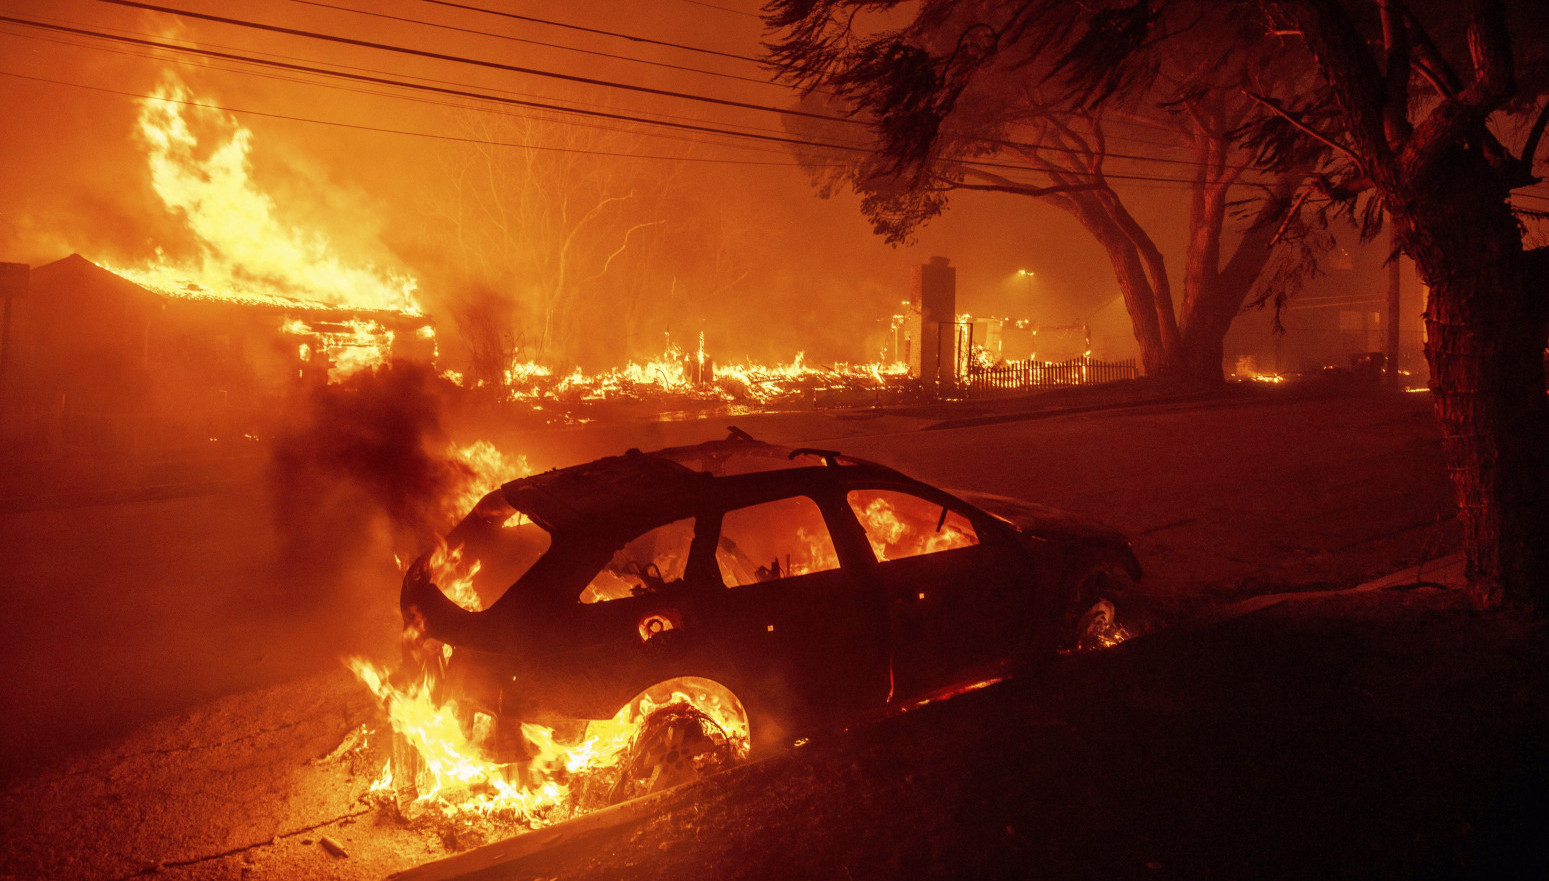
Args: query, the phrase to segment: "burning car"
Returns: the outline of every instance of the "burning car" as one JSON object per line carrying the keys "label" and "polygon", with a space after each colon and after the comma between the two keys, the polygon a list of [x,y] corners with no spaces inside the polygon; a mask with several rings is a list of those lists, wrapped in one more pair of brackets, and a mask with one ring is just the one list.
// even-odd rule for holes
{"label": "burning car", "polygon": [[512,763],[529,759],[535,738],[591,743],[601,728],[626,726],[631,733],[602,803],[663,788],[827,727],[843,725],[1042,660],[1095,638],[1112,617],[1105,595],[1141,573],[1129,543],[1115,531],[1054,509],[1002,497],[942,491],[882,465],[824,450],[792,449],[759,442],[734,429],[728,440],[617,456],[510,481],[482,499],[439,547],[409,567],[400,593],[411,669],[435,685],[438,701],[455,701],[464,729],[477,732],[485,750]]}

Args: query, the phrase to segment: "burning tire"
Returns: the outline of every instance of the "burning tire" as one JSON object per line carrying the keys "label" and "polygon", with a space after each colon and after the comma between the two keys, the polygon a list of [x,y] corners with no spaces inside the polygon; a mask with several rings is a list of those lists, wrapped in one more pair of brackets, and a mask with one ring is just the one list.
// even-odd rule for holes
{"label": "burning tire", "polygon": [[1115,600],[1122,597],[1134,583],[1128,572],[1118,563],[1106,562],[1095,564],[1076,580],[1070,599],[1066,605],[1060,639],[1062,651],[1077,651],[1113,645],[1130,636],[1117,621]]}
{"label": "burning tire", "polygon": [[615,803],[643,796],[698,779],[728,767],[737,760],[736,750],[726,732],[707,714],[686,703],[674,703],[656,710],[643,721],[624,760],[621,775],[610,800]]}

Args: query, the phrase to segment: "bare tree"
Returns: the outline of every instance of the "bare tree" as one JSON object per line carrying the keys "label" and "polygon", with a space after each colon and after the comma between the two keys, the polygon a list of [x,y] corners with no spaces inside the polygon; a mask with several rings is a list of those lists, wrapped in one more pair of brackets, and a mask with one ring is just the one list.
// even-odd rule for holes
{"label": "bare tree", "polygon": [[524,116],[465,113],[461,118],[468,140],[446,151],[443,161],[448,186],[434,197],[434,219],[470,288],[483,291],[470,299],[459,322],[471,352],[488,362],[491,350],[509,347],[506,360],[513,356],[559,361],[575,360],[583,333],[578,320],[588,299],[602,297],[622,302],[640,296],[633,288],[652,283],[628,269],[655,245],[649,233],[668,222],[670,186],[679,169],[673,163],[630,159],[626,154],[639,150],[638,138],[627,133]]}

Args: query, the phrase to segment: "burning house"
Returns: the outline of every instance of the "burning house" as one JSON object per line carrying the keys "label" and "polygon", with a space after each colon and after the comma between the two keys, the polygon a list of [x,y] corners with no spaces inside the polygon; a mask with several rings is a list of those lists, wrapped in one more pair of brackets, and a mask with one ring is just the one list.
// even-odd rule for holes
{"label": "burning house", "polygon": [[393,357],[430,361],[436,353],[431,319],[413,310],[364,309],[279,294],[217,291],[140,272],[110,270],[76,254],[32,270],[25,295],[16,298],[7,347],[6,446],[43,454],[81,446],[119,449],[164,448],[253,432],[253,414],[262,412],[299,384],[328,381]]}

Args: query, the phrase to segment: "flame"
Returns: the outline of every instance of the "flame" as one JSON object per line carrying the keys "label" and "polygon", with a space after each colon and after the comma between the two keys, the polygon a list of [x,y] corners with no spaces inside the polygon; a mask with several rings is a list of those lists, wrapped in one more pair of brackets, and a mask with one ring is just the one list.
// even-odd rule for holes
{"label": "flame", "polygon": [[[660,357],[642,362],[630,361],[623,366],[589,374],[577,368],[558,376],[551,367],[526,359],[514,360],[503,370],[506,400],[540,405],[547,402],[591,402],[658,394],[681,396],[705,402],[730,403],[745,401],[764,404],[818,389],[885,389],[908,377],[907,365],[900,363],[835,364],[819,367],[806,364],[805,354],[799,351],[790,362],[770,365],[751,362],[714,362],[707,352],[702,334],[696,349],[689,353],[670,343]],[[458,383],[462,377],[446,373],[446,377]]]}
{"label": "flame", "polygon": [[469,476],[459,494],[452,500],[451,507],[460,515],[470,510],[487,492],[512,480],[531,474],[533,470],[525,456],[519,455],[508,456],[489,441],[479,440],[463,446],[453,446],[450,451],[451,457],[467,469]]}
{"label": "flame", "polygon": [[[396,335],[377,318],[410,318],[424,315],[416,298],[417,282],[410,274],[342,260],[328,237],[318,231],[286,224],[274,199],[257,187],[250,174],[253,133],[229,115],[196,96],[170,71],[150,96],[140,101],[137,129],[146,151],[151,183],[167,210],[181,217],[198,244],[198,258],[178,264],[158,248],[153,258],[138,266],[106,268],[118,275],[169,298],[228,302],[273,309],[285,314],[280,332],[299,338],[296,349],[301,368],[326,366],[330,382],[385,362],[391,351]],[[424,322],[413,332],[434,346],[434,329]],[[205,144],[196,132],[223,132]]]}
{"label": "flame", "polygon": [[439,539],[427,562],[432,580],[448,598],[465,610],[475,612],[484,610],[484,602],[474,586],[474,580],[482,568],[482,562],[477,560],[465,561],[462,547],[450,548],[443,539]]}
{"label": "flame", "polygon": [[[689,706],[704,714],[724,732],[726,745],[737,759],[745,757],[749,748],[747,721],[739,706],[729,706],[713,682],[683,679],[661,700],[653,699],[648,691],[628,703],[609,719],[590,721],[577,742],[563,742],[550,727],[526,722],[518,724],[524,759],[504,763],[490,758],[485,745],[491,738],[494,720],[479,713],[470,727],[460,720],[456,700],[438,704],[432,696],[436,679],[432,665],[423,677],[400,688],[392,683],[387,671],[357,657],[348,664],[360,680],[382,701],[394,732],[412,747],[419,761],[413,806],[451,819],[486,823],[504,831],[519,826],[534,830],[589,809],[578,801],[580,793],[618,778],[645,720],[664,707]],[[391,794],[396,784],[391,760],[369,791]]]}
{"label": "flame", "polygon": [[[335,253],[328,238],[319,232],[289,226],[280,219],[275,201],[255,186],[250,177],[252,132],[236,122],[234,117],[193,96],[181,81],[169,71],[151,96],[141,100],[137,127],[146,146],[153,186],[168,209],[181,215],[201,244],[202,258],[196,274],[200,292],[268,288],[272,294],[299,291],[325,303],[352,308],[420,314],[414,295],[417,284],[412,277],[344,263]],[[196,114],[200,121],[230,132],[227,138],[204,152],[185,113]],[[173,272],[164,262],[151,271]]]}
{"label": "flame", "polygon": [[[447,509],[460,515],[470,510],[493,488],[533,472],[524,455],[508,456],[489,441],[479,440],[463,446],[453,445],[448,452],[449,457],[465,467],[468,475],[446,504]],[[431,579],[449,599],[468,611],[481,611],[485,603],[475,587],[475,580],[482,568],[482,562],[476,559],[465,559],[463,547],[450,547],[440,535],[426,562]],[[403,560],[398,559],[400,571],[404,568]],[[516,526],[520,521],[513,521],[509,525]]]}
{"label": "flame", "polygon": [[[936,506],[934,511],[920,510],[920,500],[902,493],[887,491],[855,491],[850,494],[850,505],[858,516],[874,553],[880,562],[928,554],[974,545],[979,541],[970,524],[962,516]],[[897,506],[900,502],[910,505],[913,509],[902,515]]]}

